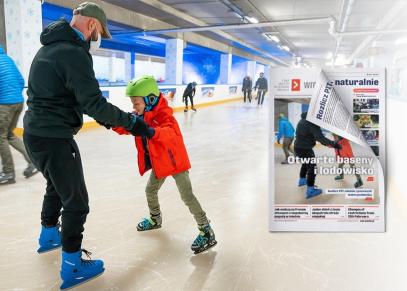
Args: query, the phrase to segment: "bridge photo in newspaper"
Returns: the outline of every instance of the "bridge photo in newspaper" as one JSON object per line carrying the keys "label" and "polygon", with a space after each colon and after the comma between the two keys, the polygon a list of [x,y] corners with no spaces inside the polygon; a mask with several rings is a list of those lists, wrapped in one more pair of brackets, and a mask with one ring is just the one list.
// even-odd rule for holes
{"label": "bridge photo in newspaper", "polygon": [[269,221],[270,231],[338,231],[361,232],[381,232],[385,230],[384,206],[385,202],[384,182],[385,154],[385,69],[348,69],[334,70],[277,68],[270,71],[270,84],[272,100],[270,107],[270,212]]}

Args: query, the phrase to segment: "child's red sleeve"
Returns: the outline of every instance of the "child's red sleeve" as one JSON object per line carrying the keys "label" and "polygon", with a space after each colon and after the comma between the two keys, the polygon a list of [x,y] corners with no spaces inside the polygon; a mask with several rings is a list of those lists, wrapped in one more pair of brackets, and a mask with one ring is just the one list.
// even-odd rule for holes
{"label": "child's red sleeve", "polygon": [[115,127],[111,129],[120,135],[130,135],[130,131],[129,133],[125,128],[121,127]]}
{"label": "child's red sleeve", "polygon": [[165,121],[162,122],[159,126],[155,127],[154,126],[155,134],[151,140],[169,141],[175,136],[180,135],[180,131],[177,123],[174,117],[172,116],[168,116]]}

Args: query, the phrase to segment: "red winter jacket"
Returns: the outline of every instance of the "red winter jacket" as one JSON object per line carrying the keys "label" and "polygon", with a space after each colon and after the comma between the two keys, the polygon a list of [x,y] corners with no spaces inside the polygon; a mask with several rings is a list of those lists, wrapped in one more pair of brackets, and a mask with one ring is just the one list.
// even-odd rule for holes
{"label": "red winter jacket", "polygon": [[348,140],[344,138],[340,138],[339,140],[338,138],[338,144],[342,146],[341,150],[335,150],[336,154],[336,156],[339,156],[343,158],[352,158],[354,157],[351,145],[349,141],[350,140]]}
{"label": "red winter jacket", "polygon": [[[150,111],[144,113],[144,121],[155,130],[155,134],[151,139],[147,139],[147,145],[151,163],[155,174],[158,179],[181,173],[191,168],[190,162],[179,126],[173,115],[173,110],[168,105],[166,98],[160,93],[159,103]],[[140,174],[142,175],[149,170],[145,162],[144,155],[145,154],[142,141],[142,137],[135,137],[135,142],[138,153],[138,165]],[[131,134],[123,128],[120,127],[112,129],[119,134]]]}

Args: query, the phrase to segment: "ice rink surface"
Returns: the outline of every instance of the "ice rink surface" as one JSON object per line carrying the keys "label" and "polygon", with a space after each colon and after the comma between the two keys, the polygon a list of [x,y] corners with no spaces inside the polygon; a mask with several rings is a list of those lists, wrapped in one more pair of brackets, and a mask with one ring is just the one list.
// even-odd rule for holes
{"label": "ice rink surface", "polygon": [[[90,211],[85,228],[83,246],[105,262],[106,270],[102,276],[74,290],[214,290],[319,291],[406,291],[407,250],[405,246],[407,235],[407,195],[404,190],[407,136],[402,117],[407,108],[407,102],[389,100],[387,126],[388,142],[387,232],[374,234],[352,233],[268,233],[268,107],[259,109],[254,105],[235,103],[199,109],[197,113],[175,113],[182,129],[192,165],[190,172],[194,191],[211,221],[219,244],[208,252],[194,256],[189,247],[198,232],[192,217],[180,198],[173,179],[169,177],[159,194],[163,216],[163,225],[161,229],[143,233],[137,232],[136,225],[141,218],[148,214],[144,191],[148,176],[139,177],[134,142],[131,137],[117,135],[101,128],[80,133],[76,138],[81,151],[90,200]],[[45,182],[40,174],[26,181],[21,174],[25,165],[20,155],[13,151],[18,174],[17,184],[0,187],[0,290],[59,290],[60,250],[41,255],[36,253],[40,222],[39,218]]]}

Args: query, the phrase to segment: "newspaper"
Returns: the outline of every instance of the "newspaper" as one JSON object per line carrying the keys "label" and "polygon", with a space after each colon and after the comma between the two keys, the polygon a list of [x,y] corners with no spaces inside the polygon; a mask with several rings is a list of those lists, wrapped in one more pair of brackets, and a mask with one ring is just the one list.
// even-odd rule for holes
{"label": "newspaper", "polygon": [[[385,167],[385,70],[348,69],[324,71],[315,69],[282,69],[272,69],[270,78],[273,101],[270,107],[271,124],[270,157],[270,231],[360,231],[379,232],[385,229],[384,207],[385,203],[384,171]],[[325,137],[313,146],[309,137],[302,134],[311,127]],[[302,112],[307,112],[306,118],[301,118]]]}

